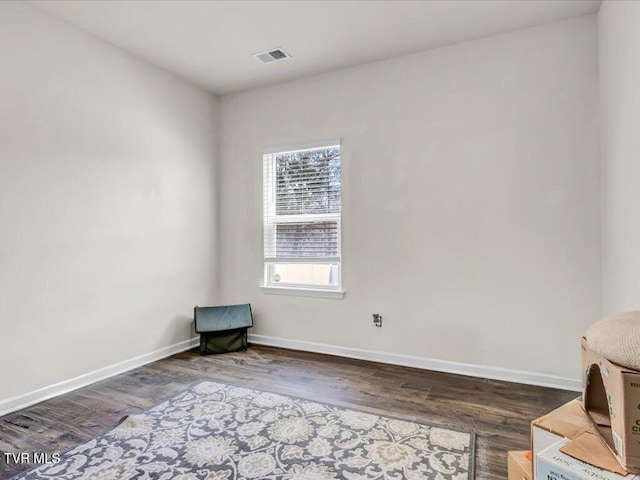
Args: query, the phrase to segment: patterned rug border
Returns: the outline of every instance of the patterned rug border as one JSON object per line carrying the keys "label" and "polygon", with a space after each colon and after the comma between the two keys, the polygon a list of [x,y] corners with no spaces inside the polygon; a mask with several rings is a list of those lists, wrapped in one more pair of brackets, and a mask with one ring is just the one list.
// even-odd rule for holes
{"label": "patterned rug border", "polygon": [[[112,425],[108,427],[100,433],[89,438],[70,448],[63,452],[58,452],[62,458],[77,447],[93,440],[101,439],[128,419],[131,415],[141,415],[157,408],[172,398],[179,396],[185,393],[199,385],[205,383],[214,383],[231,387],[246,388],[258,392],[274,394],[305,401],[318,403],[340,408],[367,413],[374,413],[387,418],[412,422],[426,426],[446,429],[460,433],[464,433],[470,435],[469,450],[469,462],[467,470],[470,480],[475,480],[475,474],[476,440],[477,436],[476,432],[462,429],[445,424],[417,420],[413,417],[406,415],[391,415],[380,409],[360,405],[356,408],[348,406],[341,402],[331,402],[323,401],[286,393],[281,393],[257,388],[253,388],[238,384],[224,382],[216,380],[206,379],[193,382],[160,402],[139,412],[125,415]],[[21,471],[6,480],[14,480],[21,476],[25,475],[43,466],[42,463]]]}

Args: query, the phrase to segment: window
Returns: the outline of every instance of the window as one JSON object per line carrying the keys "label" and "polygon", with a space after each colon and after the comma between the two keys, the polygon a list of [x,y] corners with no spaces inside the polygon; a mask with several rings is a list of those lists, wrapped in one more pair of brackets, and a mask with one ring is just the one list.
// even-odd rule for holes
{"label": "window", "polygon": [[328,142],[322,145],[263,154],[264,191],[264,286],[283,290],[339,292],[341,287],[341,233],[341,197],[340,142]]}

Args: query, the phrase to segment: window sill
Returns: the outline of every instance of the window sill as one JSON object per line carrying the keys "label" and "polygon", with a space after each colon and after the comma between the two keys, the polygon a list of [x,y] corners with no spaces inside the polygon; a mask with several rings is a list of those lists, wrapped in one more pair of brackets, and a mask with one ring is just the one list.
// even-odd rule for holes
{"label": "window sill", "polygon": [[264,294],[288,295],[295,296],[318,297],[322,298],[343,299],[346,291],[340,290],[330,290],[306,288],[286,287],[260,286]]}

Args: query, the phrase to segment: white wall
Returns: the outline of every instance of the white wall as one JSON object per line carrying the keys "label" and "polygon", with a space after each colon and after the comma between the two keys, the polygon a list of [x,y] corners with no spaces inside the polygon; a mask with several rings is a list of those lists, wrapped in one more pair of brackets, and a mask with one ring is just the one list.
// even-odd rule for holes
{"label": "white wall", "polygon": [[[220,139],[221,250],[220,293],[222,302],[252,302],[255,314],[256,334],[442,360],[538,372],[576,380],[580,378],[579,337],[601,314],[597,36],[596,16],[588,16],[233,95],[221,98]],[[343,281],[347,294],[343,300],[266,295],[259,290],[262,277],[262,148],[335,137],[343,139]],[[374,328],[370,315],[375,312],[384,316],[384,328]]]}
{"label": "white wall", "polygon": [[603,313],[607,316],[621,312],[640,309],[640,28],[640,2],[604,1],[598,14],[601,128],[603,235]]}
{"label": "white wall", "polygon": [[0,2],[0,289],[0,401],[183,341],[191,337],[192,306],[214,301],[217,254],[216,164],[217,148],[217,98],[54,19],[23,3]]}

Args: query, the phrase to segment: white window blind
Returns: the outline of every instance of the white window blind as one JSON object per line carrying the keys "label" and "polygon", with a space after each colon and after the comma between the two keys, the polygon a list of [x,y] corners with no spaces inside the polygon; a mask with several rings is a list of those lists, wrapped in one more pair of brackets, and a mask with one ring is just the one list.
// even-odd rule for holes
{"label": "white window blind", "polygon": [[263,154],[264,190],[264,241],[265,285],[338,289],[340,285],[341,195],[340,144],[330,144],[325,146]]}

